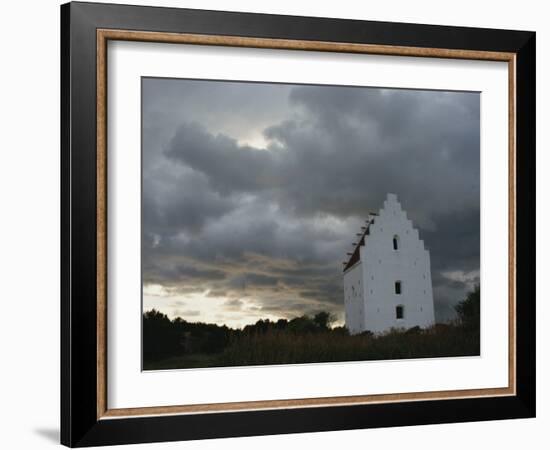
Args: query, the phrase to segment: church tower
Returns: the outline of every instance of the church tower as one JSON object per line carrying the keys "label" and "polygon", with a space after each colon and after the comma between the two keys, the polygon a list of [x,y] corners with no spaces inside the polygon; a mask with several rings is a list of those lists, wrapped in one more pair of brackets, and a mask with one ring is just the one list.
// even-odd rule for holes
{"label": "church tower", "polygon": [[370,213],[367,221],[359,234],[353,250],[344,264],[344,293],[346,326],[352,335],[368,330],[375,333],[381,333],[393,328],[429,327],[435,323],[429,251],[425,249],[424,243],[401,207],[395,194],[388,194],[380,213]]}

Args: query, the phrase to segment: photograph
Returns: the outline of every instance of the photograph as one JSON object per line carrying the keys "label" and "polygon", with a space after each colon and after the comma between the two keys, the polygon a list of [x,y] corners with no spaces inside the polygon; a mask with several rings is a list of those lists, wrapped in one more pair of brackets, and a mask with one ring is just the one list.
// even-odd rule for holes
{"label": "photograph", "polygon": [[453,357],[480,357],[480,92],[355,86],[278,83],[252,81],[141,77],[141,209],[142,343],[142,370],[162,370]]}

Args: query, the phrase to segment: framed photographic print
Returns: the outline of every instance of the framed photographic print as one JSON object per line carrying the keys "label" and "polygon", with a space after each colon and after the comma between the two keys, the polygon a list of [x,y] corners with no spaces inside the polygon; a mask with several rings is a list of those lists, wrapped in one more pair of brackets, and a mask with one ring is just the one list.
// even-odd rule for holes
{"label": "framed photographic print", "polygon": [[71,2],[61,7],[62,158],[61,441],[70,447],[531,417],[535,416],[535,33],[531,32]]}

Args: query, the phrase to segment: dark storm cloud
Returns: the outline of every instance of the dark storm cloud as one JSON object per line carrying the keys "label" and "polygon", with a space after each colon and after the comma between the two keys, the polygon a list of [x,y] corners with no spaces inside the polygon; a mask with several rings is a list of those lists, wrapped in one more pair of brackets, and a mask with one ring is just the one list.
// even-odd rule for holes
{"label": "dark storm cloud", "polygon": [[212,188],[221,193],[237,192],[260,194],[299,215],[332,214],[342,217],[364,214],[365,204],[380,205],[388,191],[396,192],[417,221],[421,220],[424,226],[433,225],[429,220],[433,213],[460,212],[479,204],[479,153],[471,149],[479,149],[479,99],[477,94],[315,87],[296,87],[290,91],[291,103],[304,112],[299,120],[288,120],[268,128],[263,134],[272,141],[268,151],[238,145],[237,140],[221,135],[212,135],[199,125],[190,123],[181,124],[164,155],[206,176]]}
{"label": "dark storm cloud", "polygon": [[213,188],[220,192],[226,193],[235,191],[244,192],[250,191],[252,192],[281,185],[281,179],[277,176],[283,176],[284,173],[271,152],[263,151],[247,146],[239,146],[236,140],[223,135],[213,135],[207,132],[201,125],[193,124],[181,124],[165,154],[169,158],[184,164],[207,176]]}
{"label": "dark storm cloud", "polygon": [[[387,193],[394,191],[430,249],[437,317],[443,320],[453,315],[452,306],[463,297],[472,280],[463,274],[479,273],[479,98],[478,94],[401,90],[256,84],[210,83],[217,92],[227,92],[219,102],[208,90],[197,90],[197,82],[177,82],[177,88],[164,80],[161,87],[155,86],[155,108],[144,106],[144,152],[151,152],[144,160],[143,177],[144,283],[155,283],[184,292],[223,292],[229,303],[253,298],[262,311],[286,317],[297,312],[316,311],[325,308],[341,316],[343,311],[341,261],[367,212],[379,209]],[[212,126],[215,118],[230,122],[229,115],[241,117],[233,137]],[[154,113],[164,116],[174,107],[171,94],[188,100],[167,126]],[[268,144],[262,149],[242,142],[251,130],[258,130]],[[277,104],[277,114],[264,113],[256,120],[257,111],[269,109],[272,101]],[[165,110],[159,104],[163,93],[167,99]],[[229,101],[227,91],[239,94]],[[228,310],[242,304],[227,303]],[[207,120],[200,111],[211,112]],[[200,112],[193,117],[195,105]]]}
{"label": "dark storm cloud", "polygon": [[200,229],[206,221],[215,219],[230,211],[233,207],[231,200],[223,197],[209,189],[207,181],[201,174],[195,172],[182,170],[178,173],[171,173],[172,171],[160,169],[144,173],[143,182],[142,208],[144,226],[149,229],[154,229],[163,234],[170,234],[177,233],[183,230],[196,231]]}

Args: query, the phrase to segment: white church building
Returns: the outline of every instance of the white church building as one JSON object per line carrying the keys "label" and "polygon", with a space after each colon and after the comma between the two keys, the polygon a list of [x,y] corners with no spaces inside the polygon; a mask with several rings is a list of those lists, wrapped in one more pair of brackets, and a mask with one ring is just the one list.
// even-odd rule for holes
{"label": "white church building", "polygon": [[344,264],[345,323],[351,335],[368,330],[374,333],[381,333],[392,328],[410,328],[416,326],[423,328],[433,325],[435,321],[432,285],[430,269],[430,255],[418,233],[402,208],[395,194],[389,194],[378,214],[372,212],[358,236],[352,251]]}

